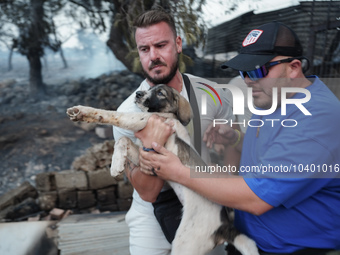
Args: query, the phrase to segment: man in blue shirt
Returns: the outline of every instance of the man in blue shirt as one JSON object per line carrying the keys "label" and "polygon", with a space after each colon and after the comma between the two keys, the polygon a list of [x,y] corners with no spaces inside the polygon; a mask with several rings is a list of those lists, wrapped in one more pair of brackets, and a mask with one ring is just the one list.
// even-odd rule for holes
{"label": "man in blue shirt", "polygon": [[[157,175],[163,179],[178,182],[220,204],[235,208],[235,224],[238,229],[255,240],[262,255],[276,254],[326,254],[328,250],[340,249],[340,144],[339,140],[340,120],[340,102],[317,76],[305,77],[303,71],[303,65],[306,61],[300,42],[295,33],[287,26],[278,22],[272,22],[261,26],[251,31],[244,40],[239,55],[222,65],[222,69],[229,67],[240,71],[240,75],[251,90],[256,113],[248,123],[248,127],[245,135],[226,125],[211,125],[206,132],[204,139],[210,148],[214,143],[233,144],[236,150],[242,151],[239,173],[242,178],[190,178],[190,170],[182,165],[176,157],[164,149],[161,145],[153,143],[153,148],[159,153],[142,153],[144,168],[153,167],[158,170]],[[143,134],[139,134],[143,141]],[[159,141],[157,137],[152,141]],[[171,168],[167,167],[171,161]]]}

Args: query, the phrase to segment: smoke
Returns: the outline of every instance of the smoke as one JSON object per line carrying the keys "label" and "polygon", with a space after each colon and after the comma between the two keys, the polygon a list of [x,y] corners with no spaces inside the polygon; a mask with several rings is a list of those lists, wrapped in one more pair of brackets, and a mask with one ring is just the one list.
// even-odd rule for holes
{"label": "smoke", "polygon": [[[48,49],[45,49],[45,55],[41,58],[43,79],[46,84],[51,84],[73,79],[77,79],[81,77],[86,78],[94,78],[99,76],[102,74],[114,71],[120,71],[126,69],[124,65],[117,59],[103,41],[99,39],[96,35],[79,31],[77,40],[79,42],[72,47],[62,48],[64,58],[66,61],[67,67],[66,69],[60,52],[54,52]],[[17,82],[24,83],[28,83],[29,79],[29,66],[26,57],[21,55],[17,52],[13,52],[12,59],[12,70],[8,71],[9,64],[8,63],[10,51],[0,50],[0,81],[11,79],[15,79]]]}

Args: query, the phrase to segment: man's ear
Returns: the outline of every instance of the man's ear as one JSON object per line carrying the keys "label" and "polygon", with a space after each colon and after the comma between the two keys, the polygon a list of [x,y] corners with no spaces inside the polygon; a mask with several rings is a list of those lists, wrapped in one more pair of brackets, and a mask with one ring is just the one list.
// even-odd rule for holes
{"label": "man's ear", "polygon": [[303,73],[302,68],[302,62],[300,60],[296,59],[295,59],[289,63],[290,71],[290,78],[293,79],[298,77]]}
{"label": "man's ear", "polygon": [[180,54],[182,51],[182,40],[180,36],[177,36],[176,39],[175,43],[176,42],[177,53]]}

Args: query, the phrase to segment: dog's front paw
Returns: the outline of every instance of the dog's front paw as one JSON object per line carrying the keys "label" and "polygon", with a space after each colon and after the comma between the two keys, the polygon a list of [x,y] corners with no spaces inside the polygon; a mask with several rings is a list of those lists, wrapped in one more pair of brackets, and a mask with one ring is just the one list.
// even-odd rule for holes
{"label": "dog's front paw", "polygon": [[81,119],[82,115],[80,110],[78,106],[76,106],[74,107],[68,108],[66,114],[67,112],[68,117],[73,121],[81,121]]}
{"label": "dog's front paw", "polygon": [[67,109],[67,114],[70,119],[71,120],[76,122],[77,121],[89,121],[91,110],[92,108],[84,106],[79,105]]}

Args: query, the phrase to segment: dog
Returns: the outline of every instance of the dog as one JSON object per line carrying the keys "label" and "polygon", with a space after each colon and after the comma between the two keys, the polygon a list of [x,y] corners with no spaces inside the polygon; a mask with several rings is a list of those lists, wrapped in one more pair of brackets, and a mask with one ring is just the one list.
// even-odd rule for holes
{"label": "dog", "polygon": [[[119,113],[121,112],[102,110],[84,106],[77,106],[67,109],[67,113],[72,121],[84,121],[94,123],[112,125],[135,132],[139,131],[145,127],[149,118],[152,114],[156,114],[173,122],[175,131],[169,138],[164,147],[178,156],[182,163],[188,166],[205,165],[201,158],[190,145],[190,137],[185,127],[190,121],[193,115],[189,102],[174,89],[165,85],[158,85],[151,88],[147,91],[136,91],[135,103],[143,112]],[[189,189],[177,183],[172,182],[168,182],[175,192],[183,206],[183,213],[181,221],[172,244],[172,255],[179,255],[188,254],[203,255],[213,249],[216,245],[221,244],[225,241],[232,244],[244,255],[255,255],[259,254],[255,242],[245,235],[236,230],[233,225],[226,216],[225,208],[209,200]],[[135,145],[128,137],[123,137],[116,142],[110,171],[112,176],[115,177],[121,174],[125,168],[126,159],[128,159],[136,165],[139,166],[139,148],[142,144],[138,139]]]}

